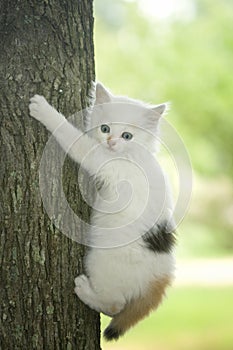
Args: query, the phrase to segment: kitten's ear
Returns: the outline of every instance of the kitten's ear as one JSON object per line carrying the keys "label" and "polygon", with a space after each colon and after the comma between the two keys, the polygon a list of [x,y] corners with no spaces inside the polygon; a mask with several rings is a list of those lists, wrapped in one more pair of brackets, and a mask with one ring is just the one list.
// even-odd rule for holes
{"label": "kitten's ear", "polygon": [[168,104],[164,104],[166,103],[162,104],[152,107],[152,111],[153,111],[157,114],[159,115],[159,119],[165,112],[165,110],[166,112],[168,108]]}
{"label": "kitten's ear", "polygon": [[111,93],[99,82],[97,82],[96,85],[96,95],[95,104],[100,104],[107,103],[111,101]]}

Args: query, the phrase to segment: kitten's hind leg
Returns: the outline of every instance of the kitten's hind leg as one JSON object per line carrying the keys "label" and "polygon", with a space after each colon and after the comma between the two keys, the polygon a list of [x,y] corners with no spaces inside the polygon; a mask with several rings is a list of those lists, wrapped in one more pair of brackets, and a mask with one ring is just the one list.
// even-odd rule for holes
{"label": "kitten's hind leg", "polygon": [[93,290],[93,289],[90,284],[90,282],[87,276],[83,274],[75,278],[75,292],[81,301],[92,309],[96,310],[98,312],[102,312],[103,305],[99,301]]}
{"label": "kitten's hind leg", "polygon": [[85,275],[79,275],[79,276],[75,278],[75,292],[78,296],[82,302],[89,306],[92,309],[96,310],[97,312],[101,312],[109,316],[112,316],[118,313],[123,309],[124,305],[123,303],[112,302],[114,301],[108,302],[107,300],[103,300],[103,297],[94,291],[87,276]]}

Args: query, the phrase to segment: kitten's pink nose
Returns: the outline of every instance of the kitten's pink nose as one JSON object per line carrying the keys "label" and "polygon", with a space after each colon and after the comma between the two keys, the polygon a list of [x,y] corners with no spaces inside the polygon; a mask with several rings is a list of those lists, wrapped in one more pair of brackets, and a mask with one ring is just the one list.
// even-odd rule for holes
{"label": "kitten's pink nose", "polygon": [[112,147],[116,145],[117,141],[115,139],[111,139],[111,137],[109,137],[107,141],[109,146]]}

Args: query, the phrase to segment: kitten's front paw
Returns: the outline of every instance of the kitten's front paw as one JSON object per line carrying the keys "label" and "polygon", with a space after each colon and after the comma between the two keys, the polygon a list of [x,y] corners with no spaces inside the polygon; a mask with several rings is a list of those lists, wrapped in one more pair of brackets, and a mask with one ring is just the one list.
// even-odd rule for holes
{"label": "kitten's front paw", "polygon": [[51,108],[52,108],[43,96],[38,95],[34,95],[30,100],[29,108],[30,114],[31,116],[40,121],[42,121],[46,116]]}

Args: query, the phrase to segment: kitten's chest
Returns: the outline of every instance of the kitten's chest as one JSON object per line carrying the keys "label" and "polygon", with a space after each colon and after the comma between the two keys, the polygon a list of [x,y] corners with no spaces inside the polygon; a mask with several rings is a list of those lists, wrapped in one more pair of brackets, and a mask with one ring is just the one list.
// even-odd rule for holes
{"label": "kitten's chest", "polygon": [[128,163],[124,161],[122,162],[113,163],[109,162],[99,173],[98,176],[98,181],[100,185],[99,190],[100,195],[110,199],[115,200],[120,197],[131,199],[138,196],[145,195],[149,190],[148,186],[148,182],[145,174],[143,170],[128,161]]}
{"label": "kitten's chest", "polygon": [[[125,162],[124,161],[121,167],[117,167],[111,164],[105,167],[104,171],[100,172],[98,181],[100,185],[97,194],[95,202],[95,210],[94,217],[98,220],[102,220],[103,217],[108,218],[108,226],[112,226],[113,223],[117,223],[117,225],[124,225],[142,215],[148,203],[149,192],[150,190],[147,179],[144,173],[138,168],[133,167]],[[104,221],[106,225],[105,218]]]}
{"label": "kitten's chest", "polygon": [[100,229],[102,233],[102,228],[113,229],[117,229],[124,237],[126,229],[127,232],[146,231],[146,229],[152,227],[161,214],[164,208],[165,192],[164,183],[160,173],[154,172],[150,174],[145,172],[143,168],[130,161],[124,162],[116,164],[109,162],[98,174],[100,186],[96,198],[92,215],[93,230],[96,232]]}

